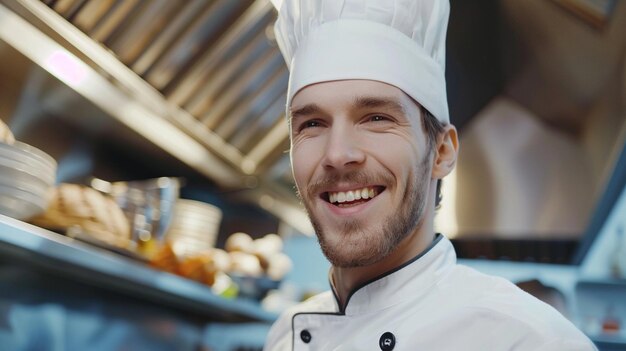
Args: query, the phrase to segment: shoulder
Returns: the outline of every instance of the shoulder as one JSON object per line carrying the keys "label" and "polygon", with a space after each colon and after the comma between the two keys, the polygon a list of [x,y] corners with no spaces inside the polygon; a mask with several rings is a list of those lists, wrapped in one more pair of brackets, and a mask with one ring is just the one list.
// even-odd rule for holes
{"label": "shoulder", "polygon": [[495,334],[507,335],[513,339],[518,336],[525,347],[538,350],[596,350],[590,340],[556,309],[522,290],[514,284],[503,278],[485,274],[468,267],[458,265],[445,284],[456,285],[456,290],[447,285],[446,290],[453,291],[457,297],[460,289],[463,293],[458,306],[463,313]]}
{"label": "shoulder", "polygon": [[336,303],[331,291],[326,292],[316,295],[299,304],[296,305],[284,311],[273,325],[268,335],[264,350],[266,351],[283,350],[291,350],[292,319],[295,314],[309,312],[334,312],[337,310]]}
{"label": "shoulder", "polygon": [[302,313],[325,312],[337,312],[337,306],[336,301],[331,291],[327,291],[314,296],[313,296],[302,302],[296,305],[289,308],[284,312],[280,315],[279,321],[286,320],[290,322],[295,314]]}

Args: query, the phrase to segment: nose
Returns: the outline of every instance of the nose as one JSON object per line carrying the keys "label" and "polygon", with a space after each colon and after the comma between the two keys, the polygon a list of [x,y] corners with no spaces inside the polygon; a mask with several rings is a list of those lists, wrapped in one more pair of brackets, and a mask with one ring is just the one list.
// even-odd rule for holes
{"label": "nose", "polygon": [[333,126],[327,136],[324,154],[323,164],[325,169],[331,169],[340,170],[347,167],[353,167],[362,164],[365,160],[365,153],[360,144],[356,131],[351,130],[349,127],[339,126]]}

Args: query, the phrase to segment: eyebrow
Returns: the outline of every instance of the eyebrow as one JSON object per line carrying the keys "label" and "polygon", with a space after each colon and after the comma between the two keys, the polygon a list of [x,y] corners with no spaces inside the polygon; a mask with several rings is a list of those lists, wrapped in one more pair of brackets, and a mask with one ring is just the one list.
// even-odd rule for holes
{"label": "eyebrow", "polygon": [[385,98],[369,96],[362,96],[354,98],[354,106],[361,109],[370,108],[386,108],[406,115],[406,111],[403,105],[398,101],[392,98]]}
{"label": "eyebrow", "polygon": [[[359,96],[354,99],[353,103],[353,107],[358,109],[375,108],[386,108],[406,115],[406,111],[403,105],[397,100],[390,98],[385,98],[370,96]],[[315,103],[311,103],[294,110],[290,109],[290,113],[291,119],[295,119],[324,113],[323,109]]]}
{"label": "eyebrow", "polygon": [[323,112],[323,111],[317,104],[313,103],[305,105],[304,106],[295,110],[290,109],[290,115],[291,119],[295,119],[300,117],[304,117],[316,114],[319,114]]}

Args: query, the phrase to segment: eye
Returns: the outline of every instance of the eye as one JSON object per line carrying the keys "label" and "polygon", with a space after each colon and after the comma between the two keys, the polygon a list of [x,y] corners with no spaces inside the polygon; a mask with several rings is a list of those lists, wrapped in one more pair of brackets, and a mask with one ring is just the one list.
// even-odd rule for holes
{"label": "eye", "polygon": [[372,115],[368,117],[368,121],[373,122],[377,122],[388,121],[391,119],[386,116],[382,115]]}
{"label": "eye", "polygon": [[309,120],[304,122],[298,127],[298,129],[299,131],[310,128],[313,128],[321,126],[321,122],[317,120]]}

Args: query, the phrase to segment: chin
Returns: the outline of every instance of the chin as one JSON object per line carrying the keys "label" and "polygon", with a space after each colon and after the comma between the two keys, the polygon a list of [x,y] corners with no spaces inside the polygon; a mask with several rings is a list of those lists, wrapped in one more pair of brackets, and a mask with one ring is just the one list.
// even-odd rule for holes
{"label": "chin", "polygon": [[382,260],[390,254],[396,246],[394,241],[385,235],[383,227],[375,230],[363,228],[354,223],[348,223],[341,229],[316,228],[318,239],[323,253],[333,266],[345,268],[362,267],[374,264]]}

